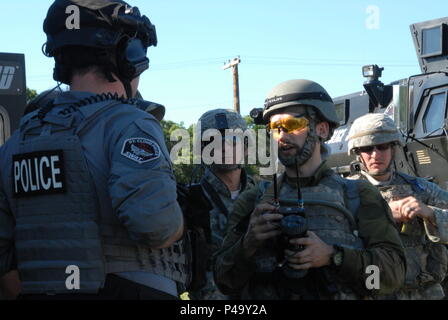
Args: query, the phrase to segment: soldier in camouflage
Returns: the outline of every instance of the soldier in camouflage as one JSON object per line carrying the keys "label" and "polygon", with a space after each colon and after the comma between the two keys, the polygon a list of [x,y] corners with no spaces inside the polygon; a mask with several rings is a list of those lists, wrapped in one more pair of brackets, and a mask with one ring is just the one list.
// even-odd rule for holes
{"label": "soldier in camouflage", "polygon": [[447,269],[447,254],[444,244],[448,239],[448,192],[422,178],[410,176],[396,170],[393,165],[395,152],[397,147],[403,145],[401,134],[392,119],[384,114],[375,113],[365,115],[355,120],[349,132],[349,152],[354,152],[361,163],[361,171],[349,178],[370,181],[381,193],[390,206],[396,224],[400,232],[400,236],[405,249],[407,268],[404,286],[398,291],[391,295],[379,297],[385,299],[415,300],[426,299],[440,299],[444,298],[444,292],[440,283],[445,277]]}
{"label": "soldier in camouflage", "polygon": [[[236,112],[232,110],[222,109],[215,109],[206,112],[200,118],[197,125],[198,137],[202,137],[207,130],[214,129],[219,131],[223,141],[222,163],[216,163],[206,166],[205,172],[200,182],[205,195],[213,207],[210,212],[211,242],[209,246],[209,257],[207,277],[207,282],[205,287],[190,293],[192,299],[211,300],[224,300],[237,297],[229,297],[221,293],[215,284],[211,267],[213,254],[221,247],[228,218],[233,209],[234,203],[241,192],[254,185],[254,180],[246,172],[242,164],[244,159],[240,157],[245,155],[247,144],[243,142],[242,135],[235,130],[241,130],[240,133],[247,129],[247,125],[244,119]],[[232,136],[229,130],[226,135],[225,130],[234,129],[236,134]],[[226,147],[232,148],[233,152],[226,152]],[[202,142],[202,150],[209,143]],[[243,152],[237,151],[239,147],[245,147]]]}
{"label": "soldier in camouflage", "polygon": [[[273,88],[265,102],[263,117],[274,139],[270,143],[278,143],[279,160],[285,167],[285,173],[278,177],[279,201],[272,185],[264,181],[244,192],[235,203],[234,210],[230,217],[223,245],[216,257],[214,268],[216,283],[224,294],[241,294],[243,299],[271,299],[304,300],[329,299],[360,299],[375,295],[392,293],[402,285],[405,272],[405,258],[402,245],[388,206],[377,190],[370,184],[364,181],[350,181],[339,177],[326,165],[325,158],[328,154],[324,142],[330,138],[338,123],[334,104],[325,89],[315,82],[300,79],[283,82]],[[280,242],[284,238],[280,225],[291,216],[279,214],[287,207],[294,209],[298,207],[298,180],[304,202],[304,219],[309,227],[306,235],[289,239],[289,244]],[[366,268],[373,265],[380,269],[379,287],[366,286]]]}

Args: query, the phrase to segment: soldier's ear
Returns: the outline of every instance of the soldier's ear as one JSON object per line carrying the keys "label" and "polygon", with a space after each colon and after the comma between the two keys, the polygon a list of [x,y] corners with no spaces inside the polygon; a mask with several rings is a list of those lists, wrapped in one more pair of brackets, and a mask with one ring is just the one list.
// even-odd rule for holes
{"label": "soldier's ear", "polygon": [[324,121],[317,123],[316,126],[316,133],[322,140],[326,140],[328,137],[330,133],[330,127],[328,122]]}

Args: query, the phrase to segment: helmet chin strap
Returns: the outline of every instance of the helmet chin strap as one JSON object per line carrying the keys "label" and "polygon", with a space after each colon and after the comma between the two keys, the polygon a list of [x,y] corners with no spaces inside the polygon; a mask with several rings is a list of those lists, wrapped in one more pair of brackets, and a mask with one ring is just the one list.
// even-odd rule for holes
{"label": "helmet chin strap", "polygon": [[126,98],[129,99],[133,98],[131,83],[131,80],[126,79],[120,75],[118,68],[116,68],[114,64],[110,64],[106,66],[101,67],[103,68],[103,73],[107,79],[108,81],[112,83],[118,81],[113,77],[114,73],[116,77],[122,84],[126,94]]}
{"label": "helmet chin strap", "polygon": [[121,80],[122,83],[126,92],[127,98],[127,99],[131,99],[133,97],[132,92],[132,90],[131,86],[130,81],[126,80]]}

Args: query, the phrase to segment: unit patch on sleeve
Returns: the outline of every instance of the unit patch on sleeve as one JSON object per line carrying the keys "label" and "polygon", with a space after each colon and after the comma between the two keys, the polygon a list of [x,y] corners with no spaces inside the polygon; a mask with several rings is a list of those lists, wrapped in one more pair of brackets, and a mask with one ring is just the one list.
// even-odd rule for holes
{"label": "unit patch on sleeve", "polygon": [[42,151],[27,153],[13,155],[13,178],[14,180],[13,189],[15,197],[22,197],[46,194],[61,193],[65,192],[65,169],[63,159],[63,150],[49,150],[47,151]]}
{"label": "unit patch on sleeve", "polygon": [[124,157],[128,158],[140,164],[154,160],[160,158],[160,148],[158,144],[152,140],[145,138],[131,138],[124,141],[121,153]]}

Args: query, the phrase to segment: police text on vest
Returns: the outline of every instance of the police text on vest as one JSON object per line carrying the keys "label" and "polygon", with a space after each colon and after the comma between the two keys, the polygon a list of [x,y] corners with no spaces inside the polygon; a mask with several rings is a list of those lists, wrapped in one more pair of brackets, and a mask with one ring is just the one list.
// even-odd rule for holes
{"label": "police text on vest", "polygon": [[39,195],[43,194],[60,193],[65,191],[64,173],[63,150],[51,150],[49,151],[43,151],[28,153],[14,155],[13,160],[14,194],[19,197],[24,196]]}

